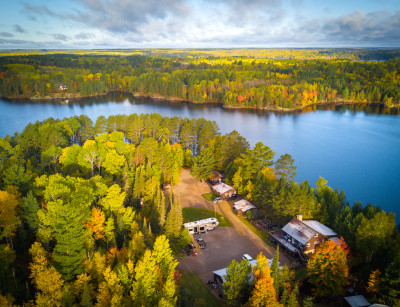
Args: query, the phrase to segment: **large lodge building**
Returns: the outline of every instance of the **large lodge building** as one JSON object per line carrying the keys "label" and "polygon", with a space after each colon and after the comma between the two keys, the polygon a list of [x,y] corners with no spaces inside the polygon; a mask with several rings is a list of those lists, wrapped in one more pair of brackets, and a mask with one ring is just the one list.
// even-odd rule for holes
{"label": "large lodge building", "polygon": [[315,252],[315,248],[321,243],[328,240],[336,241],[338,239],[338,235],[333,230],[326,226],[315,220],[303,220],[302,215],[297,215],[287,224],[280,231],[272,232],[270,234],[271,239],[276,242],[290,253],[299,255],[301,259],[305,260],[305,255],[312,254]]}

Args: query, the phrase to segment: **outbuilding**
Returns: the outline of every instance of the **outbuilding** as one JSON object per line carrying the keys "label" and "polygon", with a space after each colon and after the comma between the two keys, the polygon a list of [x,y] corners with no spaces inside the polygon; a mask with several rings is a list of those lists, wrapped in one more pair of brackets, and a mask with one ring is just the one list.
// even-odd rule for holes
{"label": "outbuilding", "polygon": [[235,213],[236,213],[239,215],[245,215],[247,211],[252,210],[257,210],[258,208],[250,202],[244,199],[242,199],[234,203],[233,208]]}
{"label": "outbuilding", "polygon": [[213,191],[221,197],[225,199],[227,199],[233,197],[237,195],[237,190],[230,186],[226,184],[221,182],[211,187]]}
{"label": "outbuilding", "polygon": [[224,177],[220,172],[216,170],[212,170],[212,174],[209,178],[209,180],[212,185],[223,182],[224,178]]}

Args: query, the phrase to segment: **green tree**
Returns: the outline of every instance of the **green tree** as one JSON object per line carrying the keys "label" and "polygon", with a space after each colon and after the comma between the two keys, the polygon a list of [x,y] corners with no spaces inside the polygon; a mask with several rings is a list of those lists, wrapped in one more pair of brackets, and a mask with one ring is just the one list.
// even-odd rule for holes
{"label": "green tree", "polygon": [[241,262],[237,262],[234,260],[229,264],[226,270],[226,274],[227,275],[223,276],[225,280],[223,284],[223,288],[224,294],[230,304],[234,306],[238,306],[246,302],[249,296],[249,283],[250,279],[251,267],[247,259],[243,259]]}
{"label": "green tree", "polygon": [[201,149],[200,154],[196,157],[194,158],[194,162],[191,174],[196,178],[199,179],[206,179],[210,177],[212,173],[212,169],[214,168],[215,164],[214,156],[212,152],[209,147],[205,147]]}
{"label": "green tree", "polygon": [[380,290],[380,294],[384,303],[393,306],[399,306],[400,298],[400,260],[395,260],[387,267],[381,283]]}
{"label": "green tree", "polygon": [[292,181],[296,175],[296,169],[298,168],[294,166],[294,160],[291,155],[287,154],[284,154],[276,161],[275,166],[275,171],[276,175],[280,178],[284,178],[289,181]]}

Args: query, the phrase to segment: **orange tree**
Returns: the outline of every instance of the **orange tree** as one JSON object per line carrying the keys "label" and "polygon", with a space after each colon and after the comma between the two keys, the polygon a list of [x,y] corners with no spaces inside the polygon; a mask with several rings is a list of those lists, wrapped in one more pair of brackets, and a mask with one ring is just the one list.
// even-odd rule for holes
{"label": "orange tree", "polygon": [[309,280],[313,287],[314,296],[331,296],[338,295],[343,291],[343,287],[346,285],[349,272],[347,261],[346,254],[341,245],[337,245],[332,241],[326,241],[319,246],[313,256],[308,260],[307,271],[310,278]]}

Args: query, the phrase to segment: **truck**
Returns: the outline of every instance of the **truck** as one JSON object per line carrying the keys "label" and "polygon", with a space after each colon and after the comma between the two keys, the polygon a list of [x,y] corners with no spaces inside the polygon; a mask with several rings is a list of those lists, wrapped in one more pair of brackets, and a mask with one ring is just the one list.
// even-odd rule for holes
{"label": "truck", "polygon": [[198,220],[200,221],[195,221],[183,224],[184,227],[188,229],[189,233],[189,234],[193,235],[194,234],[205,233],[208,231],[214,230],[218,225],[219,223],[217,219],[215,218],[207,218],[209,219]]}

